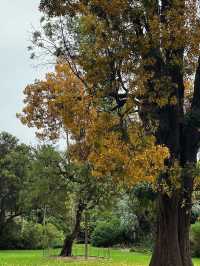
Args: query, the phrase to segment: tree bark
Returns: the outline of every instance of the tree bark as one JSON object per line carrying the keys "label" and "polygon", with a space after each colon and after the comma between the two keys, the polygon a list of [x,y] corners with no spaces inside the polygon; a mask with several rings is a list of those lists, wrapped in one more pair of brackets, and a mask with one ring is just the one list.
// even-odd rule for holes
{"label": "tree bark", "polygon": [[191,257],[190,245],[190,241],[189,236],[190,230],[191,210],[189,210],[185,208],[180,208],[179,211],[179,244],[181,255],[182,261],[182,265],[185,266],[191,266],[193,265]]}
{"label": "tree bark", "polygon": [[190,225],[190,213],[189,208],[181,207],[179,196],[175,195],[169,198],[167,195],[160,195],[158,201],[159,206],[158,208],[158,212],[157,233],[156,242],[152,258],[149,266],[192,266],[192,263],[190,251],[189,231]]}
{"label": "tree bark", "polygon": [[[178,134],[175,140],[179,138],[179,145],[175,145],[178,141],[169,141],[174,139],[169,134],[170,138],[166,138],[169,142],[167,146],[170,147],[171,154],[176,158],[182,168],[182,173],[180,178],[181,182],[181,187],[171,191],[173,191],[171,195],[167,195],[164,191],[160,192],[158,199],[158,210],[157,233],[155,246],[150,264],[150,266],[191,266],[193,265],[191,257],[189,236],[190,228],[190,223],[192,203],[193,179],[190,167],[194,167],[196,162],[198,136],[195,129],[190,128],[186,128]],[[165,178],[170,182],[167,176]],[[168,162],[169,166],[172,162]]]}
{"label": "tree bark", "polygon": [[60,256],[67,257],[71,257],[72,255],[72,250],[74,239],[70,238],[71,237],[66,237],[61,251]]}
{"label": "tree bark", "polygon": [[[181,182],[181,186],[174,191],[169,196],[164,192],[160,192],[158,200],[158,210],[157,233],[156,242],[152,258],[149,266],[191,266],[193,265],[191,257],[189,236],[192,204],[193,178],[191,168],[195,167],[199,135],[195,128],[185,126],[182,130],[181,129],[174,140],[168,132],[167,144],[171,153],[172,158],[174,157],[182,168],[180,178]],[[171,161],[169,161],[168,163],[170,168]],[[173,121],[172,116],[170,121]],[[167,142],[160,142],[165,144]],[[166,179],[170,182],[170,180]]]}
{"label": "tree bark", "polygon": [[82,214],[86,206],[80,200],[77,208],[75,220],[75,224],[71,234],[66,236],[63,246],[61,251],[60,256],[66,257],[70,257],[74,254],[72,254],[72,249],[74,241],[76,238],[78,234],[80,229],[80,225],[82,216]]}

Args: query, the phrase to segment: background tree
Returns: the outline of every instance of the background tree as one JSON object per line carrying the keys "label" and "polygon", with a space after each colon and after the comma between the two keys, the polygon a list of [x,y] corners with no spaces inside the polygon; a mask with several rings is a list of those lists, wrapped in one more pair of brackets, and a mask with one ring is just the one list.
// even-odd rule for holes
{"label": "background tree", "polygon": [[29,173],[32,183],[29,191],[30,197],[30,203],[31,209],[37,212],[39,222],[43,224],[43,219],[46,212],[46,217],[57,217],[59,222],[59,216],[66,220],[66,211],[65,200],[67,196],[68,187],[67,186],[67,180],[62,171],[64,157],[62,153],[56,150],[53,146],[49,145],[43,145],[39,146],[33,150],[33,157]]}
{"label": "background tree", "polygon": [[30,147],[19,143],[18,139],[6,132],[1,132],[0,135],[0,237],[1,241],[0,244],[3,248],[6,244],[4,241],[4,237],[6,237],[7,231],[7,227],[12,223],[15,218],[25,214],[27,211],[27,207],[26,200],[28,200],[29,195],[26,193],[30,184],[30,181],[28,173],[30,165],[31,155],[31,151]]}
{"label": "background tree", "polygon": [[[120,3],[116,0],[110,1],[43,1],[39,4],[47,19],[44,29],[47,39],[56,44],[53,54],[60,57],[68,64],[72,71],[84,85],[88,95],[96,98],[95,102],[99,110],[107,112],[107,119],[105,124],[110,126],[109,130],[100,128],[103,136],[101,144],[100,156],[96,145],[93,149],[98,156],[92,158],[98,158],[96,166],[98,173],[105,171],[119,177],[119,173],[133,181],[144,179],[153,182],[159,194],[158,199],[158,217],[157,238],[151,266],[167,266],[171,265],[182,266],[192,266],[190,255],[189,232],[191,208],[191,198],[195,176],[196,158],[199,146],[199,110],[200,106],[199,83],[199,37],[199,22],[198,1],[194,0],[183,1],[183,0],[142,1],[131,2],[126,0]],[[163,171],[155,171],[145,171],[143,165],[148,165],[147,169],[152,169],[151,165],[155,165],[158,160],[166,158],[166,156],[157,156],[157,161],[147,154],[151,149],[151,154],[163,154],[157,145],[163,145],[168,148],[170,156],[164,160],[165,170],[161,167],[152,167]],[[188,80],[193,84],[189,100],[186,94],[186,85]],[[35,35],[34,44],[46,47],[41,42],[41,32]],[[140,153],[141,164],[140,171],[134,157]],[[122,157],[126,163],[131,158],[132,169],[122,163]],[[27,124],[36,119],[32,116],[27,116]],[[113,164],[105,164],[111,157]],[[134,166],[139,176],[135,176],[133,171]],[[25,113],[30,113],[34,110],[25,109]],[[131,149],[125,149],[130,146],[126,143],[131,144]],[[112,147],[112,153],[107,147]],[[30,95],[26,98],[29,103]],[[106,139],[107,133],[112,131]],[[147,141],[140,142],[141,138]],[[113,121],[109,125],[108,121]],[[117,130],[119,135],[115,135]],[[102,147],[106,147],[105,151]]]}
{"label": "background tree", "polygon": [[64,153],[59,152],[49,145],[39,147],[35,150],[31,169],[32,169],[31,173],[33,185],[30,192],[34,209],[39,211],[38,214],[42,224],[45,212],[47,221],[49,220],[47,217],[52,217],[55,224],[63,230],[65,234],[65,239],[61,253],[62,256],[72,256],[72,246],[80,231],[80,227],[84,212],[89,211],[99,206],[109,205],[109,202],[116,189],[108,179],[99,181],[91,176],[91,171],[89,165],[85,164],[80,164],[73,162],[69,163],[68,156]]}
{"label": "background tree", "polygon": [[[108,179],[105,179],[100,181],[94,178],[91,174],[91,172],[87,165],[78,168],[74,174],[74,179],[71,184],[73,188],[71,196],[72,218],[72,223],[69,231],[66,235],[65,241],[61,252],[61,256],[72,256],[72,249],[74,241],[77,238],[81,228],[81,222],[85,220],[85,215],[90,213],[90,211],[99,208],[97,207],[105,208],[111,204],[112,198],[116,194],[116,189]],[[85,225],[83,230],[86,230]]]}

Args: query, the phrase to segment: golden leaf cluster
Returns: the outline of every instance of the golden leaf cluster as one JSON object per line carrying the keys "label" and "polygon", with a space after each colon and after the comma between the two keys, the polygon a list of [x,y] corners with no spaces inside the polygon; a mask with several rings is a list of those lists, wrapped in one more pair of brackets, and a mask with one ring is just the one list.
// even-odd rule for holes
{"label": "golden leaf cluster", "polygon": [[101,102],[98,96],[90,96],[83,84],[74,74],[67,64],[57,64],[54,73],[50,73],[46,75],[46,79],[27,86],[24,92],[26,96],[25,103],[25,107],[20,117],[23,123],[29,126],[36,126],[38,130],[38,136],[43,137],[47,137],[51,139],[55,139],[59,137],[61,129],[70,133],[71,141],[69,151],[72,160],[81,163],[89,163],[92,167],[94,176],[101,178],[103,176],[112,176],[114,180],[120,182],[122,181],[129,185],[133,185],[144,180],[155,183],[158,175],[165,168],[163,160],[169,156],[168,149],[155,144],[155,138],[150,135],[146,135],[142,127],[140,122],[136,119],[132,122],[127,123],[126,130],[126,138],[124,138],[120,117],[114,113],[106,112],[101,109]]}

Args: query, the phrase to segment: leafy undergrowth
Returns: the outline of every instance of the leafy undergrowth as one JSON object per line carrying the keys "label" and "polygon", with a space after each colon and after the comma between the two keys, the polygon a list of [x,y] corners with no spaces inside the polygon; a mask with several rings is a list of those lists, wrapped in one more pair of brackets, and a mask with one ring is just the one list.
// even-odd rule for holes
{"label": "leafy undergrowth", "polygon": [[[148,266],[150,258],[150,254],[146,254],[135,252],[131,252],[120,250],[113,250],[115,249],[110,250],[110,255],[107,249],[90,248],[89,252],[91,256],[99,256],[99,258],[94,259],[86,261],[77,259],[73,260],[57,259],[56,255],[58,254],[58,250],[51,251],[48,255],[43,256],[43,251],[0,251],[0,266],[62,266],[66,265],[75,266],[130,266],[128,265],[137,266]],[[74,255],[79,255],[83,254],[84,248],[80,245],[76,245],[74,249]],[[194,259],[194,266],[200,266],[200,259]],[[108,258],[102,259],[103,256]]]}

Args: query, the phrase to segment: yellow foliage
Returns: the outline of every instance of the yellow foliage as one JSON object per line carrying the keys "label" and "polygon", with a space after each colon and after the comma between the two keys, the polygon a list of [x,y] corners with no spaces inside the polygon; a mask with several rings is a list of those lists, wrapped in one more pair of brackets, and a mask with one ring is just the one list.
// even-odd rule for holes
{"label": "yellow foliage", "polygon": [[[124,135],[121,118],[116,114],[103,111],[101,109],[100,98],[89,95],[82,82],[76,77],[68,66],[64,64],[58,64],[55,69],[55,73],[50,73],[46,75],[46,80],[27,86],[25,90],[26,99],[25,101],[26,105],[21,116],[21,121],[29,126],[36,126],[39,130],[39,136],[54,139],[59,137],[60,131],[64,130],[69,132],[72,140],[69,151],[72,160],[80,163],[85,162],[90,163],[93,169],[93,175],[100,178],[103,176],[112,176],[115,181],[119,182],[123,182],[131,186],[139,182],[144,181],[155,183],[160,172],[165,169],[164,160],[169,156],[168,149],[155,144],[155,138],[151,135],[146,135],[140,123],[137,119],[126,126],[126,139]],[[129,102],[128,107],[132,104]]]}

